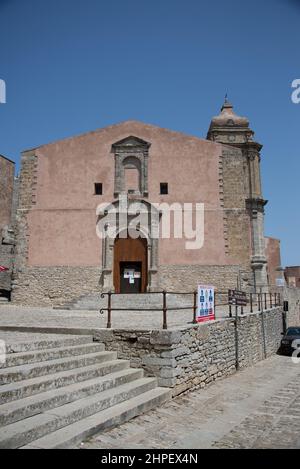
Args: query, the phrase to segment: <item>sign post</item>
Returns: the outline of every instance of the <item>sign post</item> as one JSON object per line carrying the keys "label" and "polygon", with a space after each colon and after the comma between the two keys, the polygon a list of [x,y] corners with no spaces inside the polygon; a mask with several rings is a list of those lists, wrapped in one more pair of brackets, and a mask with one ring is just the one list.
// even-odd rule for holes
{"label": "sign post", "polygon": [[214,299],[215,295],[215,290],[213,286],[199,285],[198,288],[198,298],[197,319],[197,323],[207,322],[208,321],[215,320],[215,303]]}
{"label": "sign post", "polygon": [[247,295],[245,292],[238,290],[228,290],[228,301],[230,313],[230,317],[232,317],[232,306],[235,306],[235,318],[234,322],[235,330],[235,340],[236,362],[236,369],[238,370],[240,365],[239,364],[239,342],[238,319],[238,307],[241,307],[241,312],[243,315],[243,307],[248,305],[247,304]]}

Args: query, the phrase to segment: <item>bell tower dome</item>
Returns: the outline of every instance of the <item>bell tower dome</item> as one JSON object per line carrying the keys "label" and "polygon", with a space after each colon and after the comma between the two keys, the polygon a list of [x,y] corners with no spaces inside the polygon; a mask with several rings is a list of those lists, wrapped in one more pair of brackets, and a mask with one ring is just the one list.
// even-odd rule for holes
{"label": "bell tower dome", "polygon": [[254,133],[249,126],[249,120],[245,117],[238,116],[233,110],[233,105],[228,100],[226,95],[220,114],[212,119],[208,133],[207,139],[221,143],[228,144],[244,144],[253,141]]}

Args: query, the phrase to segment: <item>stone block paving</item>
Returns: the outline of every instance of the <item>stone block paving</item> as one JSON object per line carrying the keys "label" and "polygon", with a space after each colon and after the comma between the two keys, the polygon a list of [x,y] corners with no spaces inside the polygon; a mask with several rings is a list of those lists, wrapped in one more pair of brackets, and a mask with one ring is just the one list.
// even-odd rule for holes
{"label": "stone block paving", "polygon": [[135,419],[119,427],[96,436],[80,445],[84,449],[108,449],[149,448],[153,449],[208,448],[300,448],[300,364],[294,365],[290,357],[274,356],[265,361],[218,382],[207,388],[181,396],[159,408]]}
{"label": "stone block paving", "polygon": [[295,383],[290,383],[260,406],[257,411],[252,414],[214,446],[219,448],[262,448],[300,449],[300,385],[299,376]]}
{"label": "stone block paving", "polygon": [[[93,329],[106,328],[107,322],[107,312],[101,315],[99,311],[83,310],[74,310],[55,309],[43,307],[22,307],[11,304],[9,305],[0,305],[0,327],[31,327],[50,328]],[[112,311],[112,328],[117,329],[136,329],[137,323],[140,330],[161,329],[163,322],[163,315],[162,311],[152,311],[150,315],[148,311]],[[192,310],[170,310],[167,315],[169,329],[177,329],[183,326],[187,326],[192,325],[193,318],[193,314]],[[218,308],[216,319],[221,320],[229,317],[229,311]]]}
{"label": "stone block paving", "polygon": [[[26,307],[22,307],[11,305],[0,305],[0,326],[13,327],[27,327],[54,328],[91,329],[106,328],[107,322],[107,312],[101,315],[99,311],[81,310],[63,310],[48,308]],[[120,329],[135,329],[138,323],[140,330],[158,329],[162,328],[163,315],[162,311],[144,312],[112,311],[112,327]],[[193,317],[192,311],[168,311],[168,323],[169,329],[174,329],[184,326],[191,325]]]}

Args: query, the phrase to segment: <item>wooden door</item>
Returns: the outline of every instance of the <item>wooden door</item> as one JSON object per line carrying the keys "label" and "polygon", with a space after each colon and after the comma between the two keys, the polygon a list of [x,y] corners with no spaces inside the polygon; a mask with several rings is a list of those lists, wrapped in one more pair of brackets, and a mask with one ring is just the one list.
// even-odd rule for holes
{"label": "wooden door", "polygon": [[[114,285],[116,293],[125,293],[125,290],[133,291],[138,290],[143,293],[147,291],[147,240],[144,238],[140,238],[134,239],[129,237],[127,238],[117,238],[114,245]],[[126,263],[128,263],[128,267],[133,266],[133,270],[137,273],[140,271],[141,276],[134,278],[134,283],[131,288],[128,289],[124,287],[124,279],[121,280],[121,274],[124,278]],[[128,282],[130,282],[130,277],[128,276]]]}

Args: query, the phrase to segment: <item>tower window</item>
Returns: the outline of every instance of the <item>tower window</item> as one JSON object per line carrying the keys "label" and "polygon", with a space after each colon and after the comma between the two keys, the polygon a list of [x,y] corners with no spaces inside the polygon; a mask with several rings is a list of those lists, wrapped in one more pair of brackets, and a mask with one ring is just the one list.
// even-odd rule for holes
{"label": "tower window", "polygon": [[163,195],[167,195],[169,193],[168,190],[168,183],[160,183],[160,194]]}
{"label": "tower window", "polygon": [[95,195],[102,195],[103,193],[103,187],[102,183],[95,183]]}

